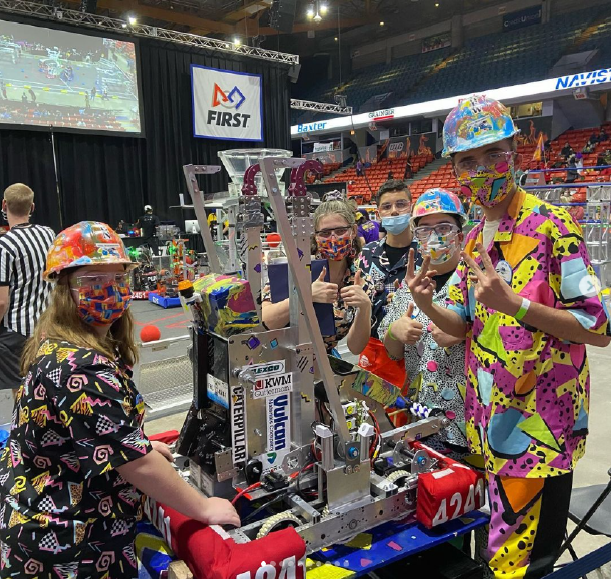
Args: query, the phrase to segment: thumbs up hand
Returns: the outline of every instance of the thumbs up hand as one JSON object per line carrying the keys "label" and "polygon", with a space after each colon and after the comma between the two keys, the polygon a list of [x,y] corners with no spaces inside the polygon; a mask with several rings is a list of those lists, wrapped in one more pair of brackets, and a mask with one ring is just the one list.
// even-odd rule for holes
{"label": "thumbs up hand", "polygon": [[317,280],[312,283],[312,298],[314,303],[333,303],[337,300],[338,294],[338,285],[326,282],[325,278],[327,270],[324,266]]}
{"label": "thumbs up hand", "polygon": [[346,306],[363,309],[367,308],[371,308],[371,301],[364,289],[366,282],[360,269],[358,269],[354,276],[353,285],[346,286],[340,290],[340,294]]}
{"label": "thumbs up hand", "polygon": [[392,339],[401,343],[410,345],[414,345],[421,339],[424,329],[423,325],[412,318],[414,310],[414,302],[410,302],[406,312],[401,318],[390,325],[387,331],[387,335]]}

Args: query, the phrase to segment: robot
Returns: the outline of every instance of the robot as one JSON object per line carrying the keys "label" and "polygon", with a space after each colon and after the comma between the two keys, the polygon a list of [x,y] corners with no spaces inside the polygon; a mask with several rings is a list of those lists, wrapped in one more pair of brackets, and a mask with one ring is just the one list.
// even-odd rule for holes
{"label": "robot", "polygon": [[[307,554],[340,542],[381,524],[415,514],[426,496],[428,515],[418,519],[432,526],[484,505],[483,478],[463,465],[452,492],[463,497],[457,510],[434,500],[423,483],[440,471],[454,472],[444,457],[425,447],[426,438],[450,424],[446,416],[403,399],[398,388],[363,369],[327,355],[312,304],[310,275],[311,199],[304,184],[305,172],[323,170],[316,161],[275,156],[255,157],[241,178],[240,194],[227,200],[235,229],[235,251],[221,264],[206,218],[204,199],[195,176],[217,173],[220,166],[184,166],[184,171],[208,256],[211,273],[195,281],[182,283],[179,292],[192,317],[194,399],[177,444],[177,452],[190,460],[190,482],[207,495],[232,499],[242,518],[243,526],[228,533],[239,544],[251,542],[292,526],[304,542]],[[269,331],[261,324],[262,200],[270,201],[289,263],[290,325],[284,329]],[[395,428],[386,411],[398,409],[413,415],[413,422]],[[279,177],[287,168],[291,170],[290,186],[283,197]]]}

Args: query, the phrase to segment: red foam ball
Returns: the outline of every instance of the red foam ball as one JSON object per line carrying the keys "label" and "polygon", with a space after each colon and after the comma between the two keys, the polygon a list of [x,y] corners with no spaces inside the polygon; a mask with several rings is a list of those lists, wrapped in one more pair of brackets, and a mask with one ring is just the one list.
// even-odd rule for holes
{"label": "red foam ball", "polygon": [[157,326],[153,325],[146,325],[141,329],[140,336],[141,341],[144,343],[160,340],[161,336],[161,331]]}
{"label": "red foam ball", "polygon": [[277,233],[269,233],[266,239],[268,243],[271,248],[275,248],[280,244],[281,240],[281,236]]}

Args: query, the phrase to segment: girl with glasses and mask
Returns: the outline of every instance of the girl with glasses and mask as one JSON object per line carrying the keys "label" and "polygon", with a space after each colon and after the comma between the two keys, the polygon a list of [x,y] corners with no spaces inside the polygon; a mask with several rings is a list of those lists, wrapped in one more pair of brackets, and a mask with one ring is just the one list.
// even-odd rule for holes
{"label": "girl with glasses and mask", "polygon": [[83,221],[61,232],[49,250],[44,279],[55,284],[48,309],[44,312],[25,347],[21,363],[24,380],[17,395],[10,437],[0,459],[0,544],[1,552],[0,575],[89,578],[138,578],[138,567],[134,547],[136,523],[142,514],[142,492],[189,517],[208,524],[240,524],[239,517],[228,500],[213,498],[207,499],[182,480],[171,465],[172,453],[163,443],[149,441],[143,430],[144,402],[132,380],[131,367],[137,360],[133,318],[128,308],[131,298],[127,274],[136,265],[129,260],[122,241],[107,224]]}
{"label": "girl with glasses and mask", "polygon": [[[427,439],[427,443],[437,450],[458,460],[470,454],[465,435],[464,402],[466,381],[464,373],[465,342],[441,332],[415,304],[407,284],[403,282],[390,303],[387,314],[379,326],[379,336],[392,360],[404,360],[406,372],[406,393],[408,397],[431,408],[444,410],[451,424],[437,435]],[[434,299],[436,303],[445,304],[450,280],[460,260],[460,252],[463,239],[462,229],[468,219],[460,200],[454,193],[441,189],[431,189],[424,193],[414,205],[411,219],[420,254],[430,259],[431,266],[436,270]],[[413,248],[408,260],[408,270],[415,270]]]}
{"label": "girl with glasses and mask", "polygon": [[[315,259],[326,259],[328,263],[328,274],[329,282],[325,281],[327,270],[326,266],[317,280],[312,283],[312,297],[314,303],[325,303],[333,305],[335,324],[335,334],[331,336],[323,336],[328,353],[332,353],[340,340],[346,337],[349,350],[357,356],[367,344],[371,327],[371,297],[373,293],[373,287],[368,277],[356,268],[354,261],[361,248],[361,243],[358,236],[354,210],[348,203],[342,200],[330,200],[320,204],[313,215],[315,233],[312,239],[311,251]],[[271,292],[269,284],[264,287],[262,297],[262,315],[264,325],[271,330],[285,327],[289,322],[289,299],[271,304]]]}

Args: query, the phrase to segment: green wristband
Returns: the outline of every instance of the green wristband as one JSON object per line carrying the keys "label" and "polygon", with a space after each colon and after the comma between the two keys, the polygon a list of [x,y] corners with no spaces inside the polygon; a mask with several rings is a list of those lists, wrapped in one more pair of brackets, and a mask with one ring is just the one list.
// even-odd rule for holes
{"label": "green wristband", "polygon": [[394,322],[390,322],[392,323],[388,326],[387,333],[387,334],[393,341],[397,341],[397,340],[393,335],[391,331],[391,328]]}
{"label": "green wristband", "polygon": [[523,298],[522,304],[520,308],[516,314],[515,313],[514,317],[516,320],[521,321],[524,317],[528,311],[531,303],[527,298]]}

